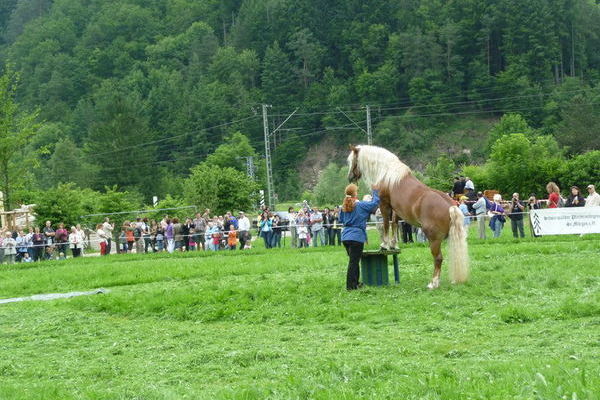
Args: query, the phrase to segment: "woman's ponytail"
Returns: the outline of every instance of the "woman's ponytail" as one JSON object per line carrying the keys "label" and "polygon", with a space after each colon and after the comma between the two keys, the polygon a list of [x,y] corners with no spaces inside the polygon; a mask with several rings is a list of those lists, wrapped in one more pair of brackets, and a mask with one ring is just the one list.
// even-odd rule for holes
{"label": "woman's ponytail", "polygon": [[357,193],[358,189],[356,185],[354,184],[350,184],[346,187],[345,192],[345,197],[343,201],[342,208],[343,212],[351,212],[354,210],[356,199],[357,201]]}

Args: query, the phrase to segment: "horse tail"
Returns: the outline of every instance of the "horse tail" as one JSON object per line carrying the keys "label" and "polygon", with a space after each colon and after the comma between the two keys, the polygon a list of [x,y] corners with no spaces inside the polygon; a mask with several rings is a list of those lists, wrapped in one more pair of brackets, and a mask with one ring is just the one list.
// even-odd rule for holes
{"label": "horse tail", "polygon": [[464,227],[464,215],[456,205],[449,208],[450,219],[449,236],[448,240],[449,246],[449,267],[450,279],[452,283],[462,283],[467,281],[469,276],[469,260],[466,237],[467,233]]}

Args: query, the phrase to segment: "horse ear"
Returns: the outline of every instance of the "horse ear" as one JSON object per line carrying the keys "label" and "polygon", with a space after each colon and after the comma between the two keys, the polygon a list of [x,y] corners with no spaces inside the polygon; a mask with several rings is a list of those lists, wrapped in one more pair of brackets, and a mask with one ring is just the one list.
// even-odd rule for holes
{"label": "horse ear", "polygon": [[350,150],[356,154],[358,154],[359,148],[352,144],[349,145]]}

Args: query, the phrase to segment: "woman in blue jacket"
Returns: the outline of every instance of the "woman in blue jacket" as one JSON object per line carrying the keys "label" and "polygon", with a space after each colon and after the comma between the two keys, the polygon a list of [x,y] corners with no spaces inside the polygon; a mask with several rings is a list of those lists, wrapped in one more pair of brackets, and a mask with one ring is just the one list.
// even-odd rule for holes
{"label": "woman in blue jacket", "polygon": [[358,288],[359,278],[359,261],[367,238],[366,225],[371,213],[377,209],[380,201],[378,195],[379,191],[373,186],[372,197],[372,201],[359,201],[357,198],[358,189],[356,185],[351,184],[346,187],[345,194],[346,194],[339,217],[339,221],[344,226],[341,237],[349,258],[347,277],[347,290],[353,290]]}

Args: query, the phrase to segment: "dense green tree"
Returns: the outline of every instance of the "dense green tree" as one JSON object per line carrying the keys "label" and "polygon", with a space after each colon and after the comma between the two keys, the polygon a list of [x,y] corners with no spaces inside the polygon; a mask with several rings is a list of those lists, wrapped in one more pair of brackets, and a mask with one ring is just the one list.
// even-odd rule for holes
{"label": "dense green tree", "polygon": [[446,156],[441,156],[433,163],[428,164],[425,171],[426,178],[424,183],[431,187],[448,193],[452,188],[453,177],[456,176],[457,167],[453,160]]}
{"label": "dense green tree", "polygon": [[[9,14],[10,16],[5,25],[4,36],[5,40],[10,43],[14,42],[16,39],[22,32],[24,28],[28,23],[45,14],[51,6],[52,0],[21,0],[17,1],[8,1],[8,5],[1,7],[7,9],[0,10],[9,13],[1,18],[6,18]],[[10,12],[12,2],[14,9]]]}
{"label": "dense green tree", "polygon": [[47,164],[49,170],[48,179],[54,183],[73,183],[79,187],[84,187],[91,181],[96,180],[96,171],[94,167],[88,163],[85,154],[71,139],[67,137],[59,140],[54,147],[54,151]]}
{"label": "dense green tree", "polygon": [[[97,199],[97,193],[87,189],[83,190],[78,188],[71,182],[66,184],[60,184],[53,188],[47,189],[38,193],[34,200],[36,205],[34,209],[37,216],[37,221],[45,221],[50,220],[53,224],[64,223],[67,228],[82,222],[81,216],[88,214],[90,204],[90,200]],[[92,209],[97,208],[92,205]]]}
{"label": "dense green tree", "polygon": [[[6,0],[0,3],[0,65],[11,62],[22,78],[15,98],[24,110],[39,109],[41,118],[51,123],[41,137],[19,151],[40,163],[27,174],[28,190],[55,184],[43,178],[57,147],[64,146],[68,139],[87,153],[98,172],[109,183],[143,190],[146,196],[180,190],[190,167],[206,159],[234,131],[243,131],[259,154],[263,149],[260,103],[271,103],[269,122],[273,129],[296,107],[300,111],[284,126],[299,134],[294,138],[282,130],[277,138],[273,164],[276,187],[281,198],[297,197],[305,189],[304,174],[297,171],[308,150],[325,137],[344,147],[349,141],[362,141],[362,133],[348,127],[348,119],[336,110],[340,107],[364,125],[364,112],[359,106],[371,105],[376,143],[404,154],[420,154],[414,160],[418,169],[437,157],[440,148],[457,163],[484,160],[496,139],[526,125],[533,131],[552,135],[573,154],[597,148],[596,89],[600,76],[600,6],[591,0],[476,1],[402,0],[333,0],[327,3],[317,0],[121,0]],[[512,125],[503,120],[486,148],[486,137],[466,137],[460,126],[474,114],[483,126],[507,113],[519,113],[523,119]],[[124,174],[122,166],[126,154],[137,162]],[[90,179],[82,184],[99,189],[104,182]],[[461,152],[469,147],[471,158]]]}
{"label": "dense green tree", "polygon": [[6,0],[0,3],[0,46],[5,42],[6,36],[6,29],[14,9],[15,9],[18,0]]}
{"label": "dense green tree", "polygon": [[533,135],[535,131],[521,115],[516,113],[512,113],[503,115],[498,123],[491,128],[488,138],[488,147],[491,151],[492,146],[497,142],[497,140],[507,135],[520,133],[528,137]]}
{"label": "dense green tree", "polygon": [[98,180],[93,187],[101,188],[106,185],[117,185],[123,188],[131,188],[136,187],[145,194],[152,195],[153,172],[156,158],[155,149],[151,146],[140,146],[140,144],[151,142],[153,138],[153,134],[148,125],[148,121],[143,112],[141,103],[135,95],[121,93],[119,88],[112,85],[107,85],[104,92],[96,98],[97,113],[95,122],[90,126],[85,151],[98,170]]}
{"label": "dense green tree", "polygon": [[305,88],[307,88],[312,80],[316,78],[321,65],[321,61],[325,51],[323,47],[316,41],[312,33],[308,29],[304,28],[294,33],[290,38],[287,46],[292,50],[297,62],[295,70],[297,75]]}
{"label": "dense green tree", "polygon": [[596,150],[575,156],[568,160],[563,170],[563,173],[560,180],[561,184],[566,188],[573,185],[579,186],[582,190],[590,184],[594,184],[598,188],[600,188],[600,151]]}
{"label": "dense green tree", "polygon": [[567,146],[571,153],[576,153],[600,149],[600,87],[593,92],[585,94],[581,93],[573,97],[570,102],[563,107],[560,113],[561,122],[557,126],[555,132],[555,136],[561,145]]}
{"label": "dense green tree", "polygon": [[8,68],[0,78],[0,190],[3,194],[4,209],[10,210],[14,204],[12,196],[14,190],[23,184],[23,178],[29,166],[28,160],[30,155],[24,153],[24,148],[41,127],[36,121],[38,116],[37,112],[28,113],[21,110],[15,100],[15,95],[18,77]]}
{"label": "dense green tree", "polygon": [[267,48],[263,63],[263,71],[261,77],[263,97],[265,101],[280,107],[284,107],[289,108],[289,105],[293,103],[294,92],[293,75],[293,69],[288,57],[282,50],[277,42]]}
{"label": "dense green tree", "polygon": [[253,157],[253,163],[257,162],[256,154],[247,137],[240,132],[235,132],[226,138],[224,143],[219,146],[215,151],[206,158],[206,164],[213,166],[218,166],[223,168],[230,167],[242,172],[247,172],[247,157]]}
{"label": "dense green tree", "polygon": [[186,203],[200,207],[200,209],[208,208],[218,214],[222,214],[228,211],[234,212],[238,210],[250,210],[254,208],[257,200],[258,188],[257,184],[244,173],[229,167],[223,168],[205,163],[202,163],[192,168],[191,173],[184,185],[184,198]]}
{"label": "dense green tree", "polygon": [[348,183],[347,180],[348,168],[344,166],[340,167],[334,163],[330,163],[320,174],[318,182],[314,188],[313,192],[314,200],[319,206],[333,206],[341,204],[342,196],[345,188]]}
{"label": "dense green tree", "polygon": [[496,186],[493,188],[498,190],[502,193],[510,193],[517,192],[523,194],[535,193],[542,194],[548,181],[559,181],[565,162],[561,149],[555,139],[549,136],[538,136],[530,137],[522,133],[513,133],[500,137],[493,146],[488,167],[490,183]]}

